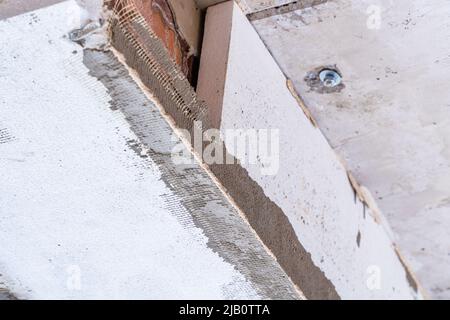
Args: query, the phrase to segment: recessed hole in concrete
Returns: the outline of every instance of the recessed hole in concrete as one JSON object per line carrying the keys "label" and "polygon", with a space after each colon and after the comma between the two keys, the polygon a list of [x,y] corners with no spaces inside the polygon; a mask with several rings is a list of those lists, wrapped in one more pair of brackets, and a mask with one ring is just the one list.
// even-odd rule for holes
{"label": "recessed hole in concrete", "polygon": [[330,88],[338,86],[342,82],[342,78],[341,77],[337,71],[332,69],[325,69],[320,72],[319,76],[321,81],[325,87],[329,87]]}
{"label": "recessed hole in concrete", "polygon": [[308,72],[304,79],[307,84],[310,88],[310,90],[321,94],[325,94],[338,93],[342,91],[345,87],[343,80],[342,74],[336,65],[326,65],[314,69]]}

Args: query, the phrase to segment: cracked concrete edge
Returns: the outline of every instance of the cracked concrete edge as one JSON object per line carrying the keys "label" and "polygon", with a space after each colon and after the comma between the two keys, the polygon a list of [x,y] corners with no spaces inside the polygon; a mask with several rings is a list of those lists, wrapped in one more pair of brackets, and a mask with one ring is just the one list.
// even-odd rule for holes
{"label": "cracked concrete edge", "polygon": [[316,121],[313,116],[311,112],[307,107],[303,99],[297,92],[293,84],[292,80],[288,79],[287,80],[287,86],[289,90],[295,99],[307,118],[309,119],[311,123],[314,127],[318,127]]}
{"label": "cracked concrete edge", "polygon": [[408,261],[402,253],[401,250],[395,242],[393,233],[384,215],[378,206],[370,190],[360,184],[348,168],[348,164],[336,153],[336,157],[347,172],[349,182],[357,197],[369,210],[369,214],[372,216],[376,223],[380,224],[385,230],[392,242],[394,250],[405,271],[408,283],[420,296],[427,300],[430,299],[430,295],[422,285],[413,271]]}
{"label": "cracked concrete edge", "polygon": [[[346,171],[351,186],[359,200],[369,209],[369,213],[377,223],[383,226],[392,241],[394,249],[405,271],[409,285],[425,299],[429,300],[429,294],[421,284],[411,267],[408,261],[401,252],[401,250],[395,242],[394,239],[393,233],[389,225],[382,212],[379,208],[370,190],[360,184],[349,169],[345,161],[335,152],[337,158]],[[305,114],[305,115],[310,121],[312,125],[321,131],[311,112],[300,95],[296,90],[291,80],[287,78],[287,86],[291,93],[294,97]]]}

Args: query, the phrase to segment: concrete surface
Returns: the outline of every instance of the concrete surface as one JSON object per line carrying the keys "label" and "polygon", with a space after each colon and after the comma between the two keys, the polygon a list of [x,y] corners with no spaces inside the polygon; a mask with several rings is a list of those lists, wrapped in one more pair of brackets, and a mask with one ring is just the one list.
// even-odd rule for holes
{"label": "concrete surface", "polygon": [[[294,82],[333,148],[339,153],[358,180],[371,191],[395,233],[397,242],[422,283],[433,298],[450,298],[450,96],[448,74],[450,67],[450,2],[445,0],[427,1],[391,0],[363,1],[337,0],[316,7],[275,16],[252,23],[283,70]],[[309,71],[328,65],[336,65],[342,74],[345,87],[340,93],[323,94],[311,89],[304,79]]]}
{"label": "concrete surface", "polygon": [[157,107],[132,80],[127,71],[110,52],[86,51],[66,38],[70,29],[67,20],[75,1],[69,1],[0,22],[0,172],[2,177],[0,211],[0,271],[7,289],[20,299],[250,299],[293,299],[302,297],[241,217],[199,165],[175,166],[171,159],[172,147],[180,143]]}
{"label": "concrete surface", "polygon": [[[221,181],[230,192],[236,189],[235,200],[248,215],[249,221],[275,255],[289,275],[302,289],[306,297],[334,298],[333,289],[342,299],[411,299],[419,296],[388,235],[388,228],[373,207],[369,208],[358,200],[348,178],[347,173],[323,135],[307,118],[287,86],[285,77],[251,25],[238,6],[228,2],[208,8],[197,95],[208,104],[214,123],[219,126],[228,152],[240,160],[245,172],[240,177],[226,176]],[[275,152],[279,151],[279,169],[267,174],[261,174],[271,166],[260,152],[256,164],[250,163],[246,157],[251,151],[245,154],[239,153],[233,147],[233,138],[226,135],[229,129],[269,129],[279,132],[279,146],[277,140],[272,140]],[[249,178],[263,189],[262,195],[242,183]],[[377,273],[379,285],[372,286],[373,272]],[[284,214],[288,219],[287,225],[279,214]],[[312,263],[304,267],[309,259]],[[297,274],[299,268],[303,274]]]}

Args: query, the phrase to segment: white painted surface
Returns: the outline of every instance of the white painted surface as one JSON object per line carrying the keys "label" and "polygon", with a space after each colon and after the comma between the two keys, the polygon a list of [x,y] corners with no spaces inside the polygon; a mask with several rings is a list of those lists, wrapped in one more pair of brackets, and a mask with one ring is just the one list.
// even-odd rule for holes
{"label": "white painted surface", "polygon": [[143,160],[127,146],[127,141],[136,139],[122,115],[111,111],[109,103],[110,98],[102,84],[88,75],[82,60],[82,52],[78,46],[64,38],[69,31],[67,14],[76,2],[68,1],[54,6],[0,22],[0,176],[0,273],[6,275],[8,288],[20,298],[43,299],[55,298],[62,299],[168,298],[189,299],[258,298],[250,283],[208,247],[206,237],[193,225],[190,215],[186,212],[181,221],[168,210],[162,196],[178,199],[161,180],[156,166],[149,160]]}
{"label": "white painted surface", "polygon": [[[263,176],[259,166],[241,163],[249,172],[250,176],[262,186],[267,196],[285,212],[293,226],[302,244],[311,254],[314,262],[334,284],[339,295],[345,299],[401,298],[408,299],[414,296],[407,282],[405,271],[393,249],[391,241],[383,227],[375,222],[369,211],[364,218],[362,203],[356,201],[345,170],[319,130],[313,127],[307,119],[286,86],[286,79],[249,22],[235,4],[234,10],[223,104],[221,132],[231,128],[243,129],[280,129],[280,170],[275,176]],[[380,288],[375,288],[367,285],[374,269],[380,271]],[[357,245],[358,230],[361,234],[361,247]],[[221,4],[210,9],[219,14]],[[231,146],[225,137],[227,147]]]}
{"label": "white painted surface", "polygon": [[[445,0],[426,1],[416,0],[366,0],[362,1],[336,0],[317,7],[254,21],[255,27],[283,70],[294,82],[334,149],[342,156],[357,179],[371,190],[395,233],[396,240],[421,282],[434,298],[450,298],[450,96],[448,75],[450,68],[450,2]],[[342,73],[346,88],[339,94],[323,95],[311,92],[303,79],[309,70],[328,64],[337,64]]]}

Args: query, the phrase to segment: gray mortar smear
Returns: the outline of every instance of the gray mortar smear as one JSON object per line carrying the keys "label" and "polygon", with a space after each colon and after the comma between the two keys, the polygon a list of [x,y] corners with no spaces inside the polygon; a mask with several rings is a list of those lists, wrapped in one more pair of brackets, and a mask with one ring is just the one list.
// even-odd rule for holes
{"label": "gray mortar smear", "polygon": [[[201,228],[208,239],[208,246],[221,257],[236,268],[249,281],[260,296],[264,299],[298,299],[302,298],[289,278],[276,261],[268,253],[247,224],[200,165],[196,163],[192,165],[174,165],[171,156],[171,151],[180,141],[172,142],[173,131],[153,102],[148,99],[131,77],[126,69],[111,52],[84,50],[84,63],[89,70],[91,75],[101,81],[108,91],[111,97],[112,112],[121,112],[140,141],[128,141],[128,145],[140,156],[150,158],[158,167],[162,175],[162,179],[168,187],[177,195],[177,199],[173,199],[168,196],[165,200],[170,210],[180,219],[185,220],[180,213],[186,210],[191,214],[194,223],[197,227]],[[143,149],[148,149],[145,156],[141,155]],[[180,223],[189,224],[188,220]]]}

